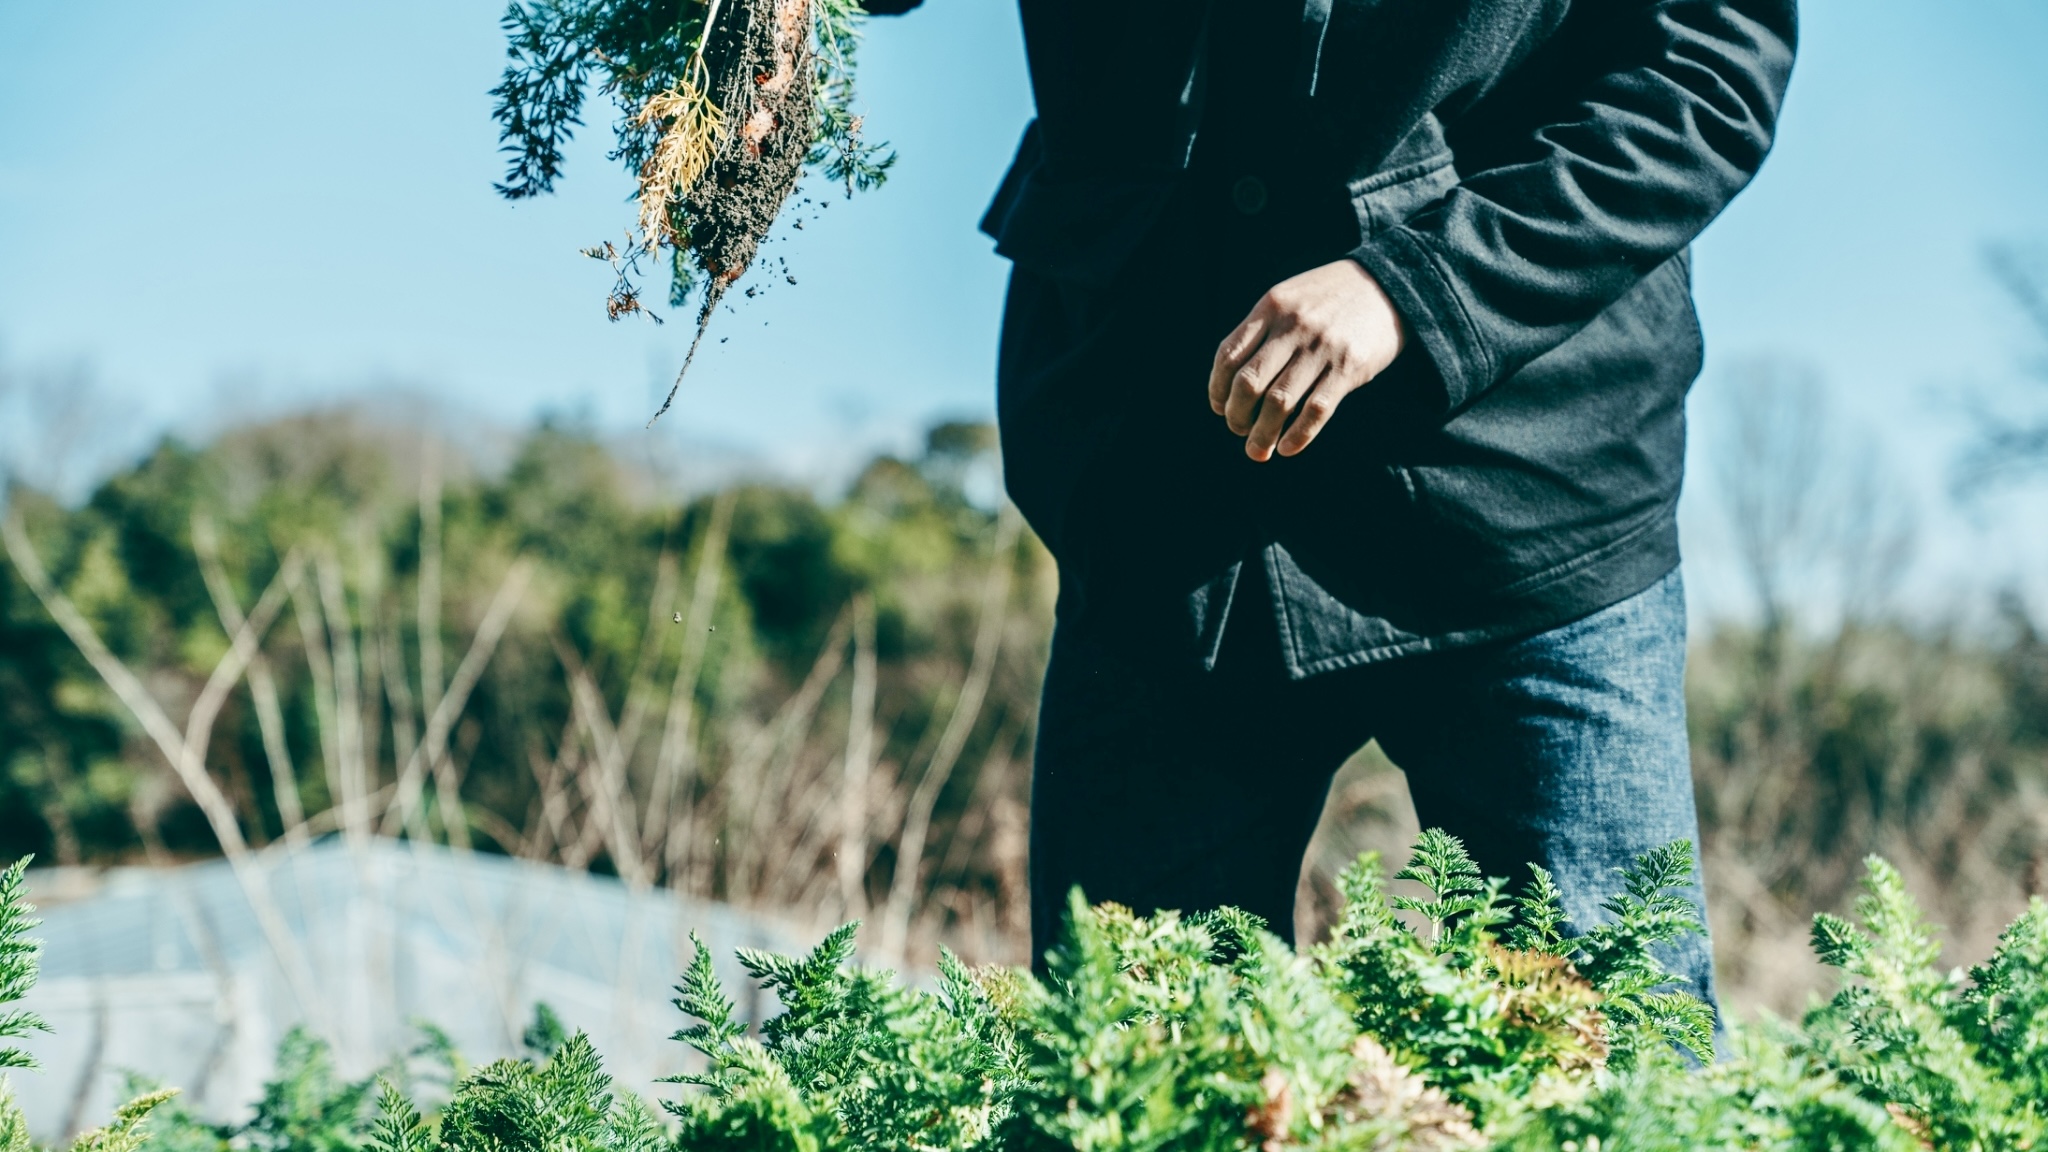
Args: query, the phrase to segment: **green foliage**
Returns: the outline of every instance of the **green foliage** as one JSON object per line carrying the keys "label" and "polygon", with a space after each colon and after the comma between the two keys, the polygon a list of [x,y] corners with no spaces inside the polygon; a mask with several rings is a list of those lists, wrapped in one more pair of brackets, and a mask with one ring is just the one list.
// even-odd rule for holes
{"label": "green foliage", "polygon": [[2048,1099],[2048,904],[2036,897],[2022,916],[2002,934],[1999,947],[1987,962],[1971,970],[1971,985],[1963,994],[1959,1012],[1951,1016],[1956,1026],[1976,1048],[1978,1057],[2002,1078],[2018,1086],[2020,1097],[2038,1102]]}
{"label": "green foliage", "polygon": [[[1685,994],[1661,991],[1649,949],[1683,929],[1670,890],[1692,880],[1689,848],[1652,853],[1627,873],[1606,935],[1564,942],[1554,886],[1544,878],[1512,907],[1453,837],[1428,832],[1403,876],[1429,887],[1427,898],[1390,900],[1371,857],[1345,874],[1345,914],[1331,943],[1305,956],[1293,953],[1255,918],[1227,909],[1192,917],[1089,906],[1077,891],[1043,983],[1014,973],[972,972],[947,956],[934,993],[893,987],[886,974],[852,969],[853,926],[836,931],[804,958],[741,953],[742,964],[784,1007],[755,1041],[744,1036],[700,944],[676,1002],[698,1022],[676,1035],[706,1056],[707,1070],[683,1080],[704,1090],[675,1105],[683,1147],[1133,1149],[1468,1147],[1482,1143],[1479,1125],[1508,1132],[1519,1116],[1591,1101],[1610,1081],[1604,994],[1574,969],[1572,956],[1601,963],[1618,1002],[1658,1004]],[[1395,913],[1413,911],[1427,927],[1413,932]],[[1621,1027],[1662,1035],[1632,1018]],[[1511,949],[1504,937],[1547,946]]]}
{"label": "green foliage", "polygon": [[176,1089],[160,1089],[132,1099],[117,1108],[113,1121],[105,1127],[80,1134],[71,1146],[71,1152],[138,1152],[148,1140],[141,1127],[155,1110],[177,1094]]}
{"label": "green foliage", "polygon": [[[707,265],[692,243],[702,206],[685,196],[720,143],[737,132],[745,111],[713,103],[729,98],[717,81],[725,58],[738,50],[726,26],[770,17],[768,6],[733,0],[513,0],[500,21],[508,37],[509,62],[493,95],[502,151],[511,157],[506,179],[494,187],[509,199],[550,193],[563,168],[563,149],[581,123],[582,107],[592,83],[612,96],[618,111],[612,157],[640,179],[641,195],[660,202],[642,205],[642,221],[660,221],[641,238],[648,252],[659,243],[672,245],[670,302],[680,307],[694,283],[726,281],[739,270]],[[812,136],[803,143],[802,162],[852,193],[880,186],[896,160],[892,150],[863,138],[854,80],[863,10],[858,0],[811,0]],[[629,253],[599,248],[621,273],[618,314],[637,310],[637,291],[630,287],[642,249]],[[698,158],[686,164],[664,163],[686,152]],[[685,124],[684,107],[708,119]]]}
{"label": "green foliage", "polygon": [[375,1086],[373,1077],[351,1082],[337,1076],[328,1043],[297,1027],[280,1042],[275,1079],[268,1083],[249,1123],[240,1132],[241,1143],[253,1152],[355,1152],[365,1146],[366,1120]]}
{"label": "green foliage", "polygon": [[572,1036],[542,1064],[505,1058],[484,1065],[461,1083],[440,1116],[441,1145],[451,1149],[533,1149],[539,1152],[589,1152],[606,1147],[614,1101],[609,1080],[587,1038],[580,1032]]}
{"label": "green foliage", "polygon": [[[209,1124],[193,1113],[180,1095],[164,1102],[151,1113],[141,1152],[229,1152],[230,1142],[236,1131],[232,1125]],[[131,1072],[125,1077],[124,1096],[139,1098],[160,1090],[163,1086]]]}
{"label": "green foliage", "polygon": [[1705,930],[1697,907],[1681,893],[1697,881],[1690,843],[1681,840],[1646,854],[1622,873],[1623,891],[1601,905],[1610,918],[1566,946],[1585,977],[1599,992],[1612,1029],[1613,1061],[1628,1067],[1645,1053],[1668,1043],[1680,1045],[1702,1061],[1712,1060],[1712,1010],[1696,997],[1678,991],[1660,991],[1673,980],[1652,955],[1655,947]]}
{"label": "green foliage", "polygon": [[380,1079],[377,1118],[371,1135],[370,1146],[376,1152],[429,1152],[433,1142],[421,1115],[407,1096],[389,1081]]}
{"label": "green foliage", "polygon": [[[1602,1066],[1615,1032],[1601,989],[1572,964],[1586,938],[1566,942],[1558,934],[1564,918],[1550,877],[1539,870],[1529,891],[1510,906],[1498,880],[1483,880],[1460,842],[1440,832],[1425,832],[1410,864],[1397,875],[1429,887],[1429,899],[1386,897],[1375,857],[1364,857],[1341,877],[1345,913],[1317,955],[1362,1030],[1384,1045],[1402,1062],[1488,1122],[1527,1106],[1576,1097]],[[1396,907],[1423,917],[1427,931],[1419,936],[1395,917]],[[1642,963],[1655,968],[1644,941]]]}
{"label": "green foliage", "polygon": [[1003,1105],[1019,1072],[1001,985],[994,996],[955,959],[947,957],[938,994],[897,987],[888,972],[851,969],[856,924],[834,931],[804,958],[789,958],[743,949],[740,962],[783,1006],[782,1013],[763,1024],[759,1042],[742,1035],[700,941],[676,1003],[699,1022],[676,1035],[706,1057],[707,1071],[678,1080],[705,1090],[668,1109],[682,1121],[682,1145],[691,1148],[747,1148],[774,1131],[803,1146],[909,1150],[923,1147],[972,1148],[987,1146],[1008,1115]]}
{"label": "green foliage", "polygon": [[1027,986],[1027,1025],[1021,1029],[1028,1075],[1016,1090],[1012,1148],[1028,1149],[1237,1149],[1254,1142],[1267,1147],[1371,1148],[1384,1146],[1451,1147],[1477,1143],[1466,1112],[1421,1083],[1358,1029],[1313,959],[1295,955],[1253,918],[1230,913],[1186,919],[1167,913],[1145,919],[1112,904],[1090,910],[1076,893],[1064,936],[1048,957],[1049,981]]}
{"label": "green foliage", "polygon": [[33,1152],[34,1145],[29,1136],[26,1119],[12,1094],[11,1087],[6,1081],[0,1079],[0,1152]]}
{"label": "green foliage", "polygon": [[866,17],[859,0],[815,0],[818,54],[817,98],[820,117],[819,134],[807,161],[832,181],[843,184],[848,194],[880,187],[897,158],[886,144],[869,144],[861,138],[862,118],[856,112],[856,94],[853,82],[860,21]]}
{"label": "green foliage", "polygon": [[536,1003],[534,1021],[523,1031],[521,1039],[523,1047],[537,1059],[545,1060],[551,1057],[565,1045],[570,1035],[566,1027],[548,1003]]}
{"label": "green foliage", "polygon": [[1876,857],[1867,860],[1864,893],[1857,903],[1858,925],[1826,914],[1816,918],[1812,935],[1816,954],[1852,979],[1831,1001],[1807,1014],[1812,1049],[1848,1083],[1895,1111],[1939,1148],[2033,1148],[2048,1132],[2048,1103],[2039,1074],[2042,1037],[2048,1032],[2039,961],[2045,947],[2039,901],[2008,931],[1996,956],[1977,971],[1975,985],[1963,989],[1960,975],[1935,969],[1940,950],[1895,867]]}
{"label": "green foliage", "polygon": [[[616,871],[608,840],[594,859],[569,859],[589,814],[574,792],[560,842],[548,828],[535,760],[574,762],[562,734],[588,751],[553,638],[566,641],[617,715],[629,697],[655,702],[627,756],[641,814],[671,725],[665,711],[688,707],[688,784],[665,804],[672,823],[746,810],[761,773],[729,774],[753,734],[799,685],[852,597],[871,599],[878,624],[875,762],[920,766],[932,749],[918,740],[949,706],[971,654],[980,583],[959,574],[985,571],[995,514],[968,501],[961,483],[994,471],[983,427],[941,427],[930,451],[876,460],[841,499],[761,483],[664,501],[642,498],[672,488],[573,423],[553,422],[510,444],[508,466],[480,469],[444,447],[440,635],[444,684],[465,653],[514,556],[532,560],[535,576],[450,737],[467,758],[460,788],[481,851],[530,851],[601,872]],[[245,611],[275,575],[284,551],[333,556],[362,651],[364,724],[388,736],[363,745],[368,778],[388,785],[404,767],[391,727],[410,711],[415,733],[424,722],[419,431],[335,412],[235,431],[203,449],[168,444],[70,510],[22,489],[11,500],[51,575],[123,661],[155,687],[179,723],[229,644],[194,553],[192,514],[210,518],[227,583]],[[5,559],[0,559],[0,863],[34,850],[39,863],[113,863],[138,857],[151,831],[180,858],[217,853],[214,835],[182,789],[161,789],[162,761]],[[231,691],[208,742],[208,771],[228,789],[251,845],[283,837],[292,788],[308,818],[333,808],[325,766],[341,716],[302,623],[324,634],[318,582],[309,578],[263,641],[280,711],[274,762],[252,691]],[[1048,557],[1028,542],[1016,554],[1019,583],[984,711],[933,814],[929,843],[961,845],[930,884],[973,892],[977,900],[1022,898],[988,836],[951,836],[974,796],[1021,804],[1028,751],[1013,744],[1033,713],[1052,596]],[[804,867],[837,879],[834,858],[797,859],[760,841],[800,832],[779,826],[726,826],[676,874],[653,852],[654,880],[698,898],[766,902],[783,898],[770,880],[805,887]],[[843,675],[820,700],[801,755],[845,744],[850,698]],[[690,630],[671,616],[689,612],[706,554],[713,575],[693,690],[675,691]],[[873,887],[888,883],[889,857],[877,850]],[[718,548],[720,502],[730,502],[729,530]],[[429,784],[427,834],[440,813]],[[984,765],[1010,773],[984,784]]]}
{"label": "green foliage", "polygon": [[1631,1152],[1815,1152],[1914,1152],[1922,1145],[1886,1111],[1848,1089],[1770,1028],[1736,1029],[1730,1036],[1730,1059],[1698,1070],[1666,1053],[1658,1053],[1610,1080],[1584,1099],[1564,1106],[1528,1112],[1499,1136],[1500,1152],[1599,1152],[1603,1149],[1625,1149]]}
{"label": "green foliage", "polygon": [[[24,892],[24,874],[30,858],[24,857],[0,872],[0,1040],[24,1038],[31,1031],[48,1031],[48,1026],[37,1014],[5,1007],[24,998],[37,979],[40,943],[26,935],[38,923]],[[0,1152],[30,1152],[32,1146],[27,1131],[27,1124],[4,1072],[0,1070]],[[34,1060],[16,1047],[0,1047],[0,1069],[37,1067]]]}
{"label": "green foliage", "polygon": [[[212,1130],[164,1107],[162,1128],[145,1136],[140,1122],[167,1094],[143,1094],[75,1152],[338,1152],[1278,1152],[1620,1152],[1890,1152],[2039,1149],[2044,1135],[2043,1053],[2048,1046],[2048,904],[2037,901],[1968,980],[1934,970],[1939,951],[1894,869],[1872,859],[1856,922],[1818,918],[1815,946],[1849,981],[1798,1025],[1769,1020],[1729,1030],[1719,1062],[1689,1061],[1696,1021],[1649,954],[1693,921],[1674,893],[1693,880],[1690,850],[1681,844],[1647,854],[1626,871],[1602,926],[1567,938],[1554,885],[1543,873],[1514,901],[1476,873],[1459,842],[1435,832],[1402,875],[1429,887],[1424,897],[1391,900],[1370,856],[1346,873],[1343,918],[1329,943],[1298,955],[1253,917],[1229,908],[1192,916],[1089,905],[1078,891],[1042,981],[1019,971],[969,968],[947,952],[929,990],[854,965],[855,925],[846,925],[797,958],[743,950],[740,964],[782,1007],[749,1036],[699,940],[674,1002],[692,1021],[674,1035],[704,1059],[681,1099],[662,1102],[670,1121],[612,1084],[588,1039],[539,1008],[525,1059],[501,1059],[460,1076],[440,1110],[423,1110],[393,1076],[379,1079],[374,1119],[364,1106],[372,1084],[336,1081],[319,1042],[294,1034],[249,1126]],[[24,1137],[0,1104],[0,1152],[28,1152]]]}
{"label": "green foliage", "polygon": [[[24,893],[24,875],[31,858],[24,857],[0,872],[0,1041],[25,1038],[32,1031],[48,1031],[48,1024],[33,1012],[5,1007],[22,999],[36,982],[41,942],[26,935],[39,922],[32,917],[33,908]],[[34,1060],[18,1048],[0,1045],[0,1068],[36,1068]],[[0,1101],[0,1117],[6,1114],[8,1105]]]}

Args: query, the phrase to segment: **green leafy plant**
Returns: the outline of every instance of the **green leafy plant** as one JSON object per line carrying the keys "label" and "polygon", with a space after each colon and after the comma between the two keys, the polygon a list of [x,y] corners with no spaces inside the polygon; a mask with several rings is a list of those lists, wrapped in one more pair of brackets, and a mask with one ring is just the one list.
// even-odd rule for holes
{"label": "green leafy plant", "polygon": [[239,1143],[252,1152],[354,1152],[363,1146],[364,1121],[376,1083],[371,1079],[351,1081],[338,1077],[328,1044],[300,1027],[287,1032],[278,1049],[276,1078],[268,1083],[249,1123],[241,1130]]}
{"label": "green leafy plant", "polygon": [[[31,858],[24,857],[0,872],[0,1039],[19,1039],[34,1031],[49,1031],[46,1021],[30,1011],[5,1007],[23,999],[36,983],[41,943],[26,935],[38,923],[25,891],[25,873]],[[141,1127],[150,1114],[177,1094],[175,1089],[161,1089],[140,1094],[119,1107],[110,1125],[80,1134],[72,1146],[72,1152],[137,1152],[147,1139]],[[12,1093],[11,1085],[0,1072],[0,1152],[30,1152],[35,1147],[28,1134],[26,1119]],[[16,1047],[0,1048],[0,1069],[37,1067],[35,1060]]]}
{"label": "green leafy plant", "polygon": [[117,1108],[112,1122],[105,1127],[88,1131],[79,1135],[71,1147],[71,1152],[138,1152],[149,1140],[142,1128],[143,1123],[159,1107],[177,1095],[177,1089],[160,1089],[129,1100]]}
{"label": "green leafy plant", "polygon": [[[2022,1150],[2042,1147],[2048,1033],[2048,906],[2037,900],[1970,977],[1936,971],[1937,947],[1893,868],[1871,860],[1856,923],[1824,915],[1815,922],[1815,947],[1847,977],[1844,989],[1797,1024],[1772,1020],[1730,1029],[1713,1061],[1707,1014],[1657,966],[1655,949],[1698,924],[1681,895],[1695,873],[1685,844],[1648,853],[1623,872],[1602,924],[1568,937],[1555,883],[1540,870],[1517,897],[1480,874],[1455,838],[1429,832],[1400,876],[1423,885],[1424,895],[1390,897],[1370,856],[1346,872],[1344,913],[1330,941],[1299,954],[1242,911],[1143,915],[1075,895],[1043,980],[1005,968],[970,969],[946,953],[929,988],[855,965],[856,924],[839,928],[803,957],[742,950],[740,964],[782,1007],[754,1032],[741,1022],[700,940],[674,1000],[690,1021],[673,1035],[703,1060],[659,1110],[613,1084],[587,1037],[538,1006],[524,1056],[465,1071],[436,1033],[418,1049],[451,1071],[446,1104],[425,1108],[405,1087],[401,1061],[373,1085],[336,1079],[317,1039],[288,1036],[254,1119],[240,1128],[210,1128],[145,1093],[77,1145],[80,1152],[339,1152],[1138,1152],[1443,1152],[1491,1147],[1509,1152],[1913,1152],[1918,1149]],[[26,1137],[0,1119],[0,1152],[27,1152]],[[17,881],[3,907],[25,917]]]}
{"label": "green leafy plant", "polygon": [[[46,1021],[30,1011],[5,1007],[21,1000],[36,982],[41,942],[26,935],[39,922],[32,918],[33,906],[27,902],[24,890],[24,876],[31,857],[25,857],[0,872],[0,1041],[24,1039],[30,1032],[49,1031]],[[15,1046],[0,1046],[0,1068],[35,1068],[33,1058]]]}
{"label": "green leafy plant", "polygon": [[703,288],[694,353],[716,305],[747,268],[807,166],[852,191],[879,186],[895,159],[893,151],[865,140],[853,82],[862,10],[857,0],[513,0],[503,19],[511,59],[494,94],[503,150],[512,157],[499,193],[514,200],[552,191],[591,84],[610,94],[618,107],[613,157],[637,175],[638,217],[633,237],[623,250],[606,242],[585,252],[610,263],[617,278],[606,307],[612,319],[646,311],[639,296],[640,261],[667,253],[671,306],[682,307],[700,282]]}
{"label": "green leafy plant", "polygon": [[703,1091],[667,1108],[682,1122],[682,1144],[692,1148],[746,1148],[773,1131],[819,1146],[882,1149],[987,1147],[1008,1116],[1006,1103],[1021,1071],[1008,1005],[1006,978],[978,979],[949,954],[943,958],[938,994],[897,987],[888,972],[850,968],[857,924],[834,931],[807,956],[792,959],[744,949],[741,964],[784,1005],[782,1013],[763,1024],[759,1041],[744,1035],[700,941],[675,1003],[699,1022],[675,1035],[705,1057],[707,1069],[678,1079]]}
{"label": "green leafy plant", "polygon": [[[1438,830],[1424,831],[1409,865],[1396,875],[1428,888],[1427,898],[1387,897],[1376,857],[1366,856],[1340,878],[1346,910],[1317,958],[1354,1012],[1356,1024],[1429,1080],[1484,1119],[1579,1096],[1609,1063],[1625,1070],[1647,1051],[1679,1044],[1702,1060],[1712,1059],[1711,1010],[1689,994],[1666,987],[1672,980],[1655,959],[1653,948],[1700,928],[1696,913],[1678,892],[1692,881],[1691,847],[1681,842],[1648,854],[1622,873],[1623,891],[1604,906],[1611,919],[1578,938],[1561,935],[1564,916],[1552,876],[1537,867],[1528,890],[1510,902],[1500,881],[1483,879],[1460,842]],[[1410,911],[1425,922],[1419,934],[1398,920],[1395,911]]]}
{"label": "green leafy plant", "polygon": [[1893,1111],[1905,1125],[1940,1147],[2031,1148],[2048,1135],[2048,1083],[2042,1076],[2044,1046],[2048,1046],[2048,983],[2040,964],[2048,955],[2048,908],[2038,899],[2006,933],[1997,951],[1965,987],[1961,974],[1936,970],[1939,948],[1895,867],[1874,857],[1867,861],[1864,893],[1857,902],[1858,925],[1826,914],[1816,917],[1812,939],[1819,958],[1850,976],[1849,984],[1806,1018],[1811,1046],[1847,1082]]}
{"label": "green leafy plant", "polygon": [[[26,935],[38,923],[32,916],[33,909],[24,896],[24,875],[30,859],[25,857],[0,872],[0,1040],[19,1040],[34,1031],[48,1031],[47,1023],[31,1012],[7,1006],[20,1001],[35,984],[41,943]],[[28,1152],[32,1147],[25,1118],[12,1094],[11,1086],[0,1072],[0,1152]],[[34,1060],[17,1047],[0,1046],[0,1069],[36,1067]]]}

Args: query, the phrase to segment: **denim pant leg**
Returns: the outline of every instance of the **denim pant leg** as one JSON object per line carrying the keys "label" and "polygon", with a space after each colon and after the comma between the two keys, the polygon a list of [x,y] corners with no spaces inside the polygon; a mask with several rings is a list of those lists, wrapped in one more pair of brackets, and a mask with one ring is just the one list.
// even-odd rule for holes
{"label": "denim pant leg", "polygon": [[[1599,905],[1620,888],[1617,871],[1642,853],[1681,838],[1699,846],[1683,692],[1686,635],[1685,596],[1676,570],[1640,594],[1576,622],[1523,640],[1419,658],[1397,690],[1412,706],[1388,709],[1380,734],[1381,746],[1406,773],[1422,826],[1441,827],[1464,840],[1487,875],[1506,876],[1517,887],[1527,879],[1526,863],[1538,863],[1555,875],[1570,922],[1580,932],[1606,918]],[[1712,947],[1702,934],[1671,945],[1659,958],[1693,992],[1713,1003]],[[1704,909],[1704,892],[1696,872],[1691,897]]]}

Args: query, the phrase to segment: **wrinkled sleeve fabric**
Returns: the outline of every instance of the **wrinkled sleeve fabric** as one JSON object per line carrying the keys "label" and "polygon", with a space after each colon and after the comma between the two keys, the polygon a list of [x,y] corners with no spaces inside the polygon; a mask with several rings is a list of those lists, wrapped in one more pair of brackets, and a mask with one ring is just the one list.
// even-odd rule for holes
{"label": "wrinkled sleeve fabric", "polygon": [[1514,163],[1462,174],[1446,197],[1401,225],[1378,232],[1352,253],[1386,289],[1442,381],[1446,413],[1456,411],[1524,365],[1559,345],[1691,242],[1755,175],[1770,147],[1794,55],[1797,0],[1618,0],[1602,7],[1601,50],[1576,74],[1560,77],[1579,97],[1556,122],[1540,126]]}

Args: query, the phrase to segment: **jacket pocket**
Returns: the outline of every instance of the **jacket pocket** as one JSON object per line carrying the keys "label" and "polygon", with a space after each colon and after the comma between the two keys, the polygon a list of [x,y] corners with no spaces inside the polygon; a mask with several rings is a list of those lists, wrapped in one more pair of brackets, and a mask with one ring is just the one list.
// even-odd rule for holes
{"label": "jacket pocket", "polygon": [[1459,180],[1450,151],[1443,151],[1349,182],[1347,188],[1357,220],[1362,241],[1406,221],[1424,208],[1445,196]]}

